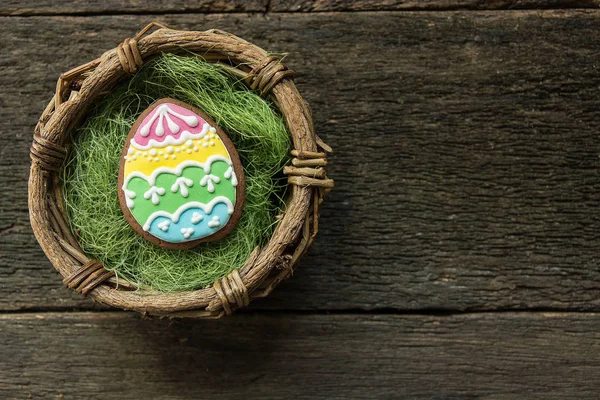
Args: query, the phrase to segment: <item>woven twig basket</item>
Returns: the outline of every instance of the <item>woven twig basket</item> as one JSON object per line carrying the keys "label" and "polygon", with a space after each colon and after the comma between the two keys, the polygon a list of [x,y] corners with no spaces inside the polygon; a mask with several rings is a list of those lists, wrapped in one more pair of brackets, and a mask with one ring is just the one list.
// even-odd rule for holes
{"label": "woven twig basket", "polygon": [[[33,230],[44,252],[63,277],[67,286],[106,305],[153,315],[215,318],[231,314],[235,309],[248,305],[251,299],[267,296],[277,284],[291,275],[299,259],[308,249],[318,230],[319,209],[324,196],[333,186],[333,181],[327,178],[325,153],[332,150],[315,135],[310,109],[297,90],[292,80],[293,72],[264,50],[231,34],[217,30],[198,32],[172,30],[153,22],[140,32],[135,38],[127,39],[116,48],[107,52],[97,59],[61,75],[58,81],[55,95],[44,111],[35,129],[31,153],[32,162],[29,181],[29,209]],[[253,90],[270,97],[283,115],[294,145],[291,165],[284,168],[289,185],[286,209],[269,242],[262,249],[256,248],[242,267],[205,289],[167,294],[140,290],[104,268],[102,263],[85,255],[66,221],[59,176],[66,154],[70,131],[84,115],[89,105],[100,96],[109,92],[118,81],[137,71],[146,60],[162,53],[191,53],[200,54],[207,61],[223,63],[231,73],[240,78]],[[149,35],[151,28],[160,28]]]}

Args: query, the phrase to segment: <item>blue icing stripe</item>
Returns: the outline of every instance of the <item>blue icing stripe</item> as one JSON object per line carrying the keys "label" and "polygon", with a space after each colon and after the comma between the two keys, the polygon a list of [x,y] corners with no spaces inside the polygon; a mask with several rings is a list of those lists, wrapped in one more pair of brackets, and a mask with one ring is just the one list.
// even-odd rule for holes
{"label": "blue icing stripe", "polygon": [[173,222],[169,217],[161,216],[156,217],[151,223],[148,232],[154,236],[164,241],[172,243],[178,243],[201,239],[213,234],[222,228],[226,225],[230,217],[227,204],[221,202],[216,204],[210,213],[206,214],[201,208],[192,207],[184,211],[180,216],[177,223]]}

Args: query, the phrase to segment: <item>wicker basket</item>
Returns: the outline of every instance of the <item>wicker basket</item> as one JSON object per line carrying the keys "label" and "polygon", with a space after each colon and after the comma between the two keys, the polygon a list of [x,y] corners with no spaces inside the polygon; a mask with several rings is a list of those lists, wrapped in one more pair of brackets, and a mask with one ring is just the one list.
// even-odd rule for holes
{"label": "wicker basket", "polygon": [[[97,59],[61,75],[58,81],[55,95],[44,111],[35,129],[31,153],[32,162],[29,180],[29,201],[30,217],[33,230],[43,250],[54,266],[63,276],[65,285],[103,304],[152,315],[179,317],[183,316],[213,318],[231,314],[235,309],[247,306],[251,299],[267,296],[277,284],[291,275],[299,259],[308,249],[318,230],[319,209],[325,193],[333,187],[333,181],[327,178],[325,153],[332,150],[315,135],[310,110],[291,79],[293,72],[264,50],[233,35],[219,30],[196,32],[172,30],[153,22],[133,38],[128,39]],[[102,263],[85,255],[66,222],[60,182],[60,173],[68,144],[69,132],[82,117],[91,103],[99,96],[109,91],[120,80],[138,70],[146,60],[164,52],[201,54],[207,61],[224,63],[231,73],[245,81],[249,87],[264,96],[270,96],[283,116],[293,141],[292,164],[284,168],[290,186],[286,209],[269,242],[262,249],[256,248],[241,268],[213,283],[211,287],[199,290],[166,294],[140,290],[104,268]],[[160,28],[149,34],[152,28]]]}

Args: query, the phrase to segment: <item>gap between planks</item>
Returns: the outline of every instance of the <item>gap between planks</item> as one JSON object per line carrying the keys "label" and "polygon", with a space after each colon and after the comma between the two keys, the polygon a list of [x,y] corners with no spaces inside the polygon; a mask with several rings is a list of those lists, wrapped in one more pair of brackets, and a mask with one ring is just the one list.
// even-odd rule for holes
{"label": "gap between planks", "polygon": [[0,16],[13,17],[50,17],[70,16],[93,17],[101,16],[154,15],[209,14],[246,15],[251,14],[322,13],[369,12],[425,12],[470,11],[549,10],[561,10],[584,9],[596,10],[600,8],[600,0],[500,0],[492,2],[477,0],[432,0],[428,1],[410,0],[392,3],[382,0],[375,1],[359,0],[340,2],[333,0],[309,1],[279,0],[270,0],[219,2],[207,5],[201,4],[191,7],[179,7],[169,2],[153,7],[144,7],[142,2],[131,0],[125,3],[108,0],[100,6],[83,2],[55,2],[48,6],[40,5],[31,0],[15,2],[9,0],[0,5]]}
{"label": "gap between planks", "polygon": [[[567,310],[555,309],[507,309],[462,311],[458,310],[411,310],[389,309],[343,309],[339,310],[317,309],[312,310],[296,309],[257,309],[248,308],[235,311],[234,315],[245,317],[261,316],[266,317],[297,316],[319,316],[324,315],[333,317],[354,316],[380,316],[415,317],[473,317],[491,314],[498,315],[526,315],[549,316],[558,316],[571,314],[576,315],[600,315],[597,311],[571,309]],[[144,315],[131,311],[121,310],[113,308],[36,308],[17,310],[0,310],[0,320],[36,318],[42,315],[50,317],[54,315],[84,315],[99,314],[122,318],[138,315],[142,319],[197,320],[193,318],[173,318]]]}

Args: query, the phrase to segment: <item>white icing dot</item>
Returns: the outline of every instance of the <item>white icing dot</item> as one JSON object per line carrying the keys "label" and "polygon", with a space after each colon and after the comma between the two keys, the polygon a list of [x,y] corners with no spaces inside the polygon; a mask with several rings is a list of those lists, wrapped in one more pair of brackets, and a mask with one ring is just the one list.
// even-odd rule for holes
{"label": "white icing dot", "polygon": [[172,155],[171,157],[172,159],[176,159],[176,155]]}
{"label": "white icing dot", "polygon": [[194,224],[196,224],[203,220],[204,217],[200,214],[196,212],[194,212],[192,216],[191,221]]}
{"label": "white icing dot", "polygon": [[190,150],[189,148],[187,151],[188,154],[191,154],[192,152],[191,148]]}
{"label": "white icing dot", "polygon": [[219,227],[221,224],[220,220],[218,216],[214,216],[210,222],[209,220],[208,226],[211,228]]}
{"label": "white icing dot", "polygon": [[208,147],[208,143],[204,142],[206,143],[203,143],[203,147],[206,147],[204,148]]}
{"label": "white icing dot", "polygon": [[150,153],[151,156],[156,156],[157,152],[156,149],[151,149],[149,153]]}
{"label": "white icing dot", "polygon": [[193,142],[192,140],[188,140],[186,143],[187,147],[191,147],[193,146]]}
{"label": "white icing dot", "polygon": [[147,159],[150,163],[152,161],[152,157],[148,157]]}
{"label": "white icing dot", "polygon": [[164,156],[165,159],[168,159],[169,157],[168,153],[167,155],[166,153]]}
{"label": "white icing dot", "polygon": [[170,223],[170,221],[168,220],[164,220],[164,221],[157,224],[158,228],[165,232],[169,229]]}
{"label": "white icing dot", "polygon": [[141,151],[137,151],[136,154],[136,156],[142,156],[142,152]]}
{"label": "white icing dot", "polygon": [[199,150],[197,146],[196,145],[193,149],[194,152],[197,152]]}
{"label": "white icing dot", "polygon": [[182,150],[180,148],[176,148],[175,151],[177,153],[178,153]]}
{"label": "white icing dot", "polygon": [[209,136],[210,139],[214,139],[215,135],[211,133]]}
{"label": "white icing dot", "polygon": [[214,146],[215,144],[212,140],[210,143],[210,146]]}
{"label": "white icing dot", "polygon": [[144,158],[145,157],[149,154],[145,151],[143,153]]}
{"label": "white icing dot", "polygon": [[155,156],[154,161],[159,161],[159,159],[160,158],[156,157]]}
{"label": "white icing dot", "polygon": [[127,160],[128,158],[128,156],[124,156],[124,159]]}
{"label": "white icing dot", "polygon": [[216,132],[216,128],[212,127],[211,126],[209,130],[211,133],[215,133]]}
{"label": "white icing dot", "polygon": [[187,239],[194,234],[194,229],[192,228],[182,228],[181,230],[181,234],[183,235],[185,239]]}
{"label": "white icing dot", "polygon": [[167,153],[171,154],[171,152],[172,154],[174,150],[172,146],[168,146],[166,149]]}
{"label": "white icing dot", "polygon": [[130,148],[129,148],[127,152],[130,156],[131,155],[134,153],[134,149]]}
{"label": "white icing dot", "polygon": [[131,155],[131,160],[135,160],[134,161],[137,159],[137,156],[133,155],[132,157]]}
{"label": "white icing dot", "polygon": [[160,156],[164,154],[164,152],[163,151],[159,151],[158,154]]}

